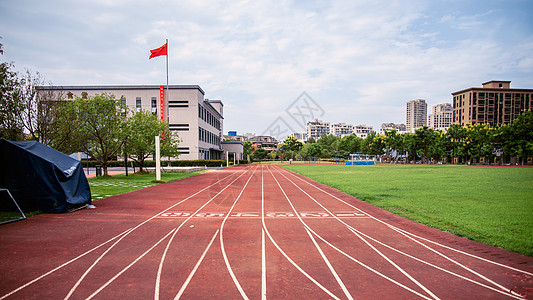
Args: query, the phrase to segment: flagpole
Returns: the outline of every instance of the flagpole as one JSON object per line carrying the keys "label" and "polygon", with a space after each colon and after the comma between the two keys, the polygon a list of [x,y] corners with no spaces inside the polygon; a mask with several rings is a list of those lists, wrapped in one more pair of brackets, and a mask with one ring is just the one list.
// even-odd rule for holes
{"label": "flagpole", "polygon": [[167,98],[166,96],[167,104],[167,109],[166,107],[167,113],[167,122],[168,124],[169,116],[169,104],[168,106],[169,101],[168,96],[169,98],[169,85],[168,68],[168,39],[166,39],[167,54],[166,57],[166,79],[167,81],[166,86]]}

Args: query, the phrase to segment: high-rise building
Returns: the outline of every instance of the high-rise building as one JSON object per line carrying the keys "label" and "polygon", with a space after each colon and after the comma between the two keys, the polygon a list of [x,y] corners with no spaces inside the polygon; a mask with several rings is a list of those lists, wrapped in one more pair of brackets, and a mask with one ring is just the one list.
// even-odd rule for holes
{"label": "high-rise building", "polygon": [[406,124],[407,128],[410,132],[414,132],[418,128],[422,126],[427,124],[427,102],[423,99],[418,99],[407,102],[406,119]]}
{"label": "high-rise building", "polygon": [[309,121],[307,124],[307,137],[309,138],[313,137],[316,141],[318,139],[323,135],[329,135],[330,133],[330,123],[321,121],[321,120],[316,119],[313,121]]}
{"label": "high-rise building", "polygon": [[337,123],[332,125],[331,126],[331,134],[335,135],[336,136],[343,137],[352,134],[354,131],[354,126],[351,124],[341,123]]}
{"label": "high-rise building", "polygon": [[452,123],[453,119],[453,109],[451,103],[444,103],[442,104],[438,104],[432,107],[432,113],[428,117],[428,126],[432,128],[445,131],[449,128]]}
{"label": "high-rise building", "polygon": [[504,124],[510,124],[525,110],[533,108],[533,89],[511,89],[510,86],[511,81],[490,81],[483,84],[483,88],[478,88],[474,87],[452,93],[453,99],[453,123],[462,125],[471,124],[490,124],[490,126],[496,126]]}

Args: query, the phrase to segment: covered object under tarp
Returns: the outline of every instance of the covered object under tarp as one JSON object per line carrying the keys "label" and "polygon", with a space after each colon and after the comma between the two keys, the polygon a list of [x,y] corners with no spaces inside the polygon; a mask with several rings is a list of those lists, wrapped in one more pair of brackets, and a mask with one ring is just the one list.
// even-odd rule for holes
{"label": "covered object under tarp", "polygon": [[35,141],[11,141],[0,139],[0,188],[7,188],[13,196],[23,211],[27,212],[40,210],[46,212],[67,212],[91,203],[91,197],[90,188],[80,162],[56,150]]}

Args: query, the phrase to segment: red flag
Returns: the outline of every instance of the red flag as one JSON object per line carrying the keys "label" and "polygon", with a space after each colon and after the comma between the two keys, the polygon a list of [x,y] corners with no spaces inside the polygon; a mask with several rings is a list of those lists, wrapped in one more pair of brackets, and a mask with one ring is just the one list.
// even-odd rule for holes
{"label": "red flag", "polygon": [[151,54],[149,58],[150,59],[154,57],[165,55],[167,55],[167,43],[165,44],[159,48],[151,50],[150,51]]}

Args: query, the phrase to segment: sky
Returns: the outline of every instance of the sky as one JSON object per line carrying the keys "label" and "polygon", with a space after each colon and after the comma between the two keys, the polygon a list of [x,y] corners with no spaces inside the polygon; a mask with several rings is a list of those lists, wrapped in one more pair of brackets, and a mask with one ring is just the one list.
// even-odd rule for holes
{"label": "sky", "polygon": [[366,124],[378,131],[382,122],[406,123],[406,101],[424,98],[428,104],[428,114],[434,105],[453,101],[450,93],[471,87],[481,87],[482,83],[492,80],[508,80],[513,88],[533,88],[533,0],[473,1],[464,0],[306,1],[206,1],[200,0],[160,1],[96,0],[82,1],[0,0],[0,34],[4,52],[0,60],[14,63],[17,71],[29,70],[41,73],[52,85],[158,85],[166,83],[165,57],[149,58],[149,50],[161,47],[168,38],[169,84],[198,84],[205,92],[205,98],[222,100],[224,104],[224,131],[278,135],[288,131],[305,132],[305,121],[317,118],[332,123]]}

